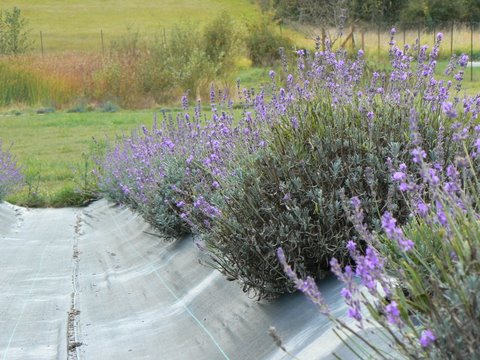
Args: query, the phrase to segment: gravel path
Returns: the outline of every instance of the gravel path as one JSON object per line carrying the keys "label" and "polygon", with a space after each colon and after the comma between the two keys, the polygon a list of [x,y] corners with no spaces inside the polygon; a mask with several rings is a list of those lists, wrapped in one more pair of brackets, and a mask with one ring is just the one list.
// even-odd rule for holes
{"label": "gravel path", "polygon": [[[124,208],[114,206],[102,200],[82,209],[23,209],[4,203],[0,204],[0,359],[216,359],[290,359],[273,342],[267,333],[269,326],[275,326],[289,351],[304,360],[325,359],[339,344],[328,323],[303,296],[296,294],[269,303],[250,300],[235,282],[228,282],[217,272],[198,263],[199,252],[189,237],[170,244],[162,240],[136,215]],[[337,312],[345,311],[338,295],[341,285],[331,278],[321,284],[328,301]]]}

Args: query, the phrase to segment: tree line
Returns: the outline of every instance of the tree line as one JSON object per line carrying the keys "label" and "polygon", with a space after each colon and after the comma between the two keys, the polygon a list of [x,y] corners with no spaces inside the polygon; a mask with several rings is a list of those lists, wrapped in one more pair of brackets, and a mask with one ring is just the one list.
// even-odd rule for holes
{"label": "tree line", "polygon": [[452,22],[480,22],[480,0],[349,0],[272,0],[272,2],[262,1],[263,9],[267,3],[273,9],[278,20],[290,20],[313,25],[317,24],[333,26],[337,26],[339,22],[350,22],[379,23],[407,27],[413,27],[422,24],[428,27],[433,27]]}

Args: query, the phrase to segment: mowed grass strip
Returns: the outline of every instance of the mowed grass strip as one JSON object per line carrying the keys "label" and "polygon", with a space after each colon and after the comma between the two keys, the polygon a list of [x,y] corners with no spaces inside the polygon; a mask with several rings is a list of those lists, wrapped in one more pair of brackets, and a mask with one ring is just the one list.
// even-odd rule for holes
{"label": "mowed grass strip", "polygon": [[55,113],[43,115],[36,114],[8,115],[0,116],[0,137],[6,147],[11,146],[10,150],[16,157],[26,177],[28,184],[19,192],[6,200],[19,205],[30,206],[56,206],[79,205],[75,191],[83,181],[83,175],[85,164],[85,160],[96,148],[94,138],[100,145],[105,144],[107,138],[113,141],[117,135],[128,134],[143,124],[151,128],[154,117],[154,111],[144,111],[126,112],[114,113]]}
{"label": "mowed grass strip", "polygon": [[24,17],[28,20],[36,50],[40,50],[40,31],[42,31],[45,52],[70,50],[85,51],[98,51],[102,49],[100,32],[103,31],[106,48],[111,40],[126,32],[128,28],[142,33],[163,35],[163,28],[168,36],[168,30],[187,21],[200,26],[208,22],[221,12],[226,11],[239,20],[245,19],[252,20],[257,19],[260,15],[259,9],[255,2],[248,0],[136,0],[71,0],[67,1],[53,0],[1,0],[0,10],[10,9],[15,6],[20,8]]}

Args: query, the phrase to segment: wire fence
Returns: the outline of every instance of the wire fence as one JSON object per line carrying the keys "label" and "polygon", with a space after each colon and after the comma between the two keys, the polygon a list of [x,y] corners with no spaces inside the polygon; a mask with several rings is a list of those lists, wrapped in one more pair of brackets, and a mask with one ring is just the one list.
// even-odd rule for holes
{"label": "wire fence", "polygon": [[[396,43],[400,46],[417,43],[433,46],[438,32],[443,32],[443,40],[439,55],[441,60],[446,60],[455,54],[466,53],[471,60],[470,65],[470,80],[480,80],[480,23],[465,23],[452,22],[428,26],[423,23],[417,23],[403,24],[396,27]],[[356,24],[347,28],[337,40],[342,47],[365,50],[366,56],[380,57],[388,54],[391,25],[379,23],[374,25],[370,24]],[[71,39],[69,49],[75,49],[75,45],[81,51],[100,52],[104,55],[108,54],[111,42],[119,38],[121,34],[110,34],[102,29],[97,32],[81,36],[77,39]],[[35,50],[43,55],[58,50],[59,35],[39,31],[37,45]],[[159,38],[166,42],[170,30],[164,28],[154,34],[146,34],[154,38]],[[298,28],[300,32],[304,33],[306,37],[313,38],[312,34],[321,32],[316,28]],[[56,46],[50,46],[49,42],[56,42]],[[282,32],[282,28],[279,24],[279,31]]]}
{"label": "wire fence", "polygon": [[[417,42],[422,45],[426,45],[433,46],[440,31],[443,35],[443,38],[439,54],[440,61],[445,63],[454,55],[467,54],[471,60],[469,64],[470,70],[470,81],[476,80],[480,81],[480,23],[459,23],[452,22],[428,26],[422,23],[418,23],[404,24],[395,28],[395,40],[397,45],[401,47],[407,44],[412,45]],[[365,52],[367,57],[381,58],[386,56],[390,47],[391,29],[394,27],[387,24],[355,24],[345,29],[340,37],[335,40],[342,48],[361,49]],[[308,35],[312,35],[315,29],[305,30]]]}

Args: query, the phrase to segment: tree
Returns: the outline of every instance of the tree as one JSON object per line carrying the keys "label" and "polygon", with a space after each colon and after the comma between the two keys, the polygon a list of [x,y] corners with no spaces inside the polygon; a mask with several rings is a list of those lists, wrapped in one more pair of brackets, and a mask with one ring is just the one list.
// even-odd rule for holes
{"label": "tree", "polygon": [[[274,5],[276,9],[276,17],[282,19],[288,19],[296,22],[297,27],[302,24],[312,28],[305,27],[298,29],[314,39],[321,38],[323,45],[327,37],[333,44],[341,35],[347,22],[349,4],[349,0],[275,0]],[[330,32],[331,29],[335,29],[335,34]],[[322,34],[317,34],[319,29]]]}
{"label": "tree", "polygon": [[401,11],[407,4],[408,0],[350,0],[350,11],[352,19],[356,21],[369,22],[375,22],[373,23],[384,22],[388,27],[398,22],[398,18]]}
{"label": "tree", "polygon": [[31,49],[31,42],[29,39],[29,31],[27,28],[27,20],[22,16],[21,11],[18,7],[15,7],[11,10],[6,10],[2,12],[0,10],[0,55],[18,55],[26,52]]}
{"label": "tree", "polygon": [[433,27],[454,21],[467,22],[475,22],[480,20],[480,0],[461,0],[457,1],[445,0],[409,0],[407,5],[401,12],[401,22],[405,25],[422,23],[429,27]]}

